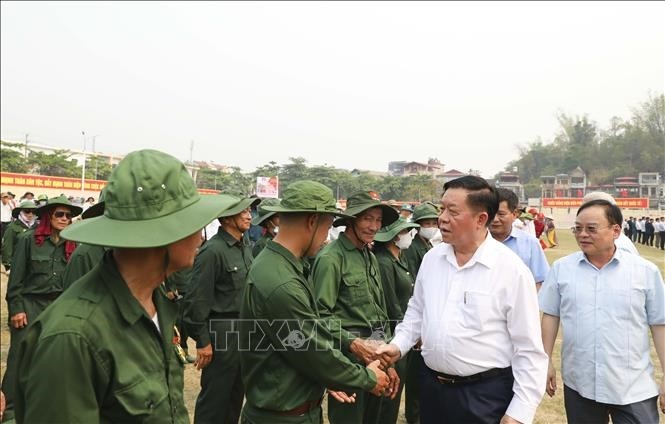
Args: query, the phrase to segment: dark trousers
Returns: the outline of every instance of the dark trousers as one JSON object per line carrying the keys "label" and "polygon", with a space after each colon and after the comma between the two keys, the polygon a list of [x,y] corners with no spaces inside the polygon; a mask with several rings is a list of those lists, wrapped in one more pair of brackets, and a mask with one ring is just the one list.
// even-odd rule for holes
{"label": "dark trousers", "polygon": [[514,378],[511,372],[469,383],[443,384],[437,379],[435,373],[424,365],[421,377],[420,402],[420,418],[422,424],[459,424],[463,423],[498,424],[505,413],[514,395],[512,389]]}
{"label": "dark trousers", "polygon": [[420,421],[420,378],[424,364],[421,351],[419,350],[411,350],[407,355],[406,361],[407,363],[407,369],[405,385],[405,417],[408,424],[418,424]]}
{"label": "dark trousers", "polygon": [[567,419],[568,423],[573,424],[581,423],[588,424],[607,424],[610,416],[613,424],[657,424],[659,421],[657,406],[657,396],[643,401],[625,405],[616,405],[600,403],[593,400],[582,397],[578,392],[564,385],[564,400]]}
{"label": "dark trousers", "polygon": [[659,232],[660,236],[660,241],[659,246],[661,250],[665,250],[665,231],[661,231]]}
{"label": "dark trousers", "polygon": [[643,244],[643,238],[644,232],[639,230],[637,232],[637,242]]}
{"label": "dark trousers", "polygon": [[238,338],[231,336],[227,338],[225,334],[233,332],[232,320],[210,320],[209,325],[213,351],[212,361],[202,370],[201,379],[201,390],[197,398],[195,407],[194,422],[198,424],[218,423],[227,424],[237,424],[239,420],[244,396],[244,388],[241,377],[240,366],[240,354],[238,350]]}

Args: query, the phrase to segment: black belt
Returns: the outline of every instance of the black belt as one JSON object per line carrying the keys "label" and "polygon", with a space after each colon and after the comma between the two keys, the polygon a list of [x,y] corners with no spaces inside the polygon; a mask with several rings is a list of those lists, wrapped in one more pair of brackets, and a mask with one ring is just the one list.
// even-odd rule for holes
{"label": "black belt", "polygon": [[456,376],[438,372],[429,368],[428,368],[438,381],[442,384],[450,385],[459,384],[464,384],[478,381],[497,376],[501,376],[509,374],[512,374],[512,367],[504,368],[496,368],[468,376]]}
{"label": "black belt", "polygon": [[34,298],[40,300],[47,300],[51,301],[56,299],[63,293],[59,292],[55,292],[56,293],[31,294],[27,294],[23,295],[26,296],[30,298]]}
{"label": "black belt", "polygon": [[320,406],[323,398],[307,401],[300,405],[290,410],[285,411],[281,411],[265,410],[276,415],[281,416],[300,416]]}

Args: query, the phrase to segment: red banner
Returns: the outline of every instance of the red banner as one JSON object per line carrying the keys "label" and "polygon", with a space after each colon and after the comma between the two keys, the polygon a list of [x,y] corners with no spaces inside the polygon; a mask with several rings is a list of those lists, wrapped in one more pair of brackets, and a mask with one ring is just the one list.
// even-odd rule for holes
{"label": "red banner", "polygon": [[[0,173],[0,186],[14,186],[34,188],[54,189],[65,190],[81,190],[81,178],[59,177],[41,175],[14,173]],[[85,179],[85,191],[100,191],[108,182],[103,180]],[[220,190],[204,189],[199,187],[198,192],[202,194],[218,194]]]}
{"label": "red banner", "polygon": [[[543,207],[555,208],[559,207],[563,208],[572,207],[580,207],[582,203],[582,198],[543,198],[542,203]],[[615,198],[617,205],[622,208],[641,209],[649,209],[649,198]]]}

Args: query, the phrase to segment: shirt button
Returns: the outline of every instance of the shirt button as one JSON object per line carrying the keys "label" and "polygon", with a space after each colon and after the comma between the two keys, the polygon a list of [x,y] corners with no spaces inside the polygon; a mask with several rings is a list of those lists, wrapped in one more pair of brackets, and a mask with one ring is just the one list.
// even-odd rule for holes
{"label": "shirt button", "polygon": [[150,409],[154,409],[155,406],[153,401],[147,401],[146,403],[146,407],[148,407]]}

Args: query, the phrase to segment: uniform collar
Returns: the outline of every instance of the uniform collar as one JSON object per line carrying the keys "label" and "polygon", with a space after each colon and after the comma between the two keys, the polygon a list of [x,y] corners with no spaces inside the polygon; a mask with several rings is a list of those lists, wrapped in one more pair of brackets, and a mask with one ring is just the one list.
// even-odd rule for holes
{"label": "uniform collar", "polygon": [[225,241],[229,246],[232,246],[236,244],[242,244],[242,237],[240,241],[236,239],[231,235],[227,232],[220,226],[218,230],[218,233],[221,239]]}
{"label": "uniform collar", "polygon": [[265,248],[270,250],[278,254],[286,259],[299,273],[304,274],[304,264],[303,259],[300,259],[294,256],[293,253],[280,244],[276,242],[271,238],[266,244]]}
{"label": "uniform collar", "polygon": [[362,251],[366,248],[361,249],[357,248],[343,231],[341,234],[340,232],[338,239],[344,248],[349,251],[358,250]]}

